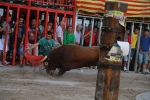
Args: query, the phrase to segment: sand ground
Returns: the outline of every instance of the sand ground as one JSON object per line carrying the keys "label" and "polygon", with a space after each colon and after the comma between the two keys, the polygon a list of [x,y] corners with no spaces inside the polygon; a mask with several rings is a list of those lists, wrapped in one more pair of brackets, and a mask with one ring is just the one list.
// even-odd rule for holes
{"label": "sand ground", "polygon": [[[9,66],[5,67],[0,67],[0,100],[94,100],[95,93],[96,81],[97,70],[93,69],[88,70],[84,69],[82,73],[80,70],[75,69],[65,73],[63,76],[52,80],[50,76],[46,74],[45,70],[43,71],[43,75],[40,74],[37,68],[35,73],[33,72],[33,68],[29,67],[20,68],[17,66],[15,67]],[[146,75],[139,74],[132,72],[127,73],[123,72],[121,72],[120,90],[119,95],[119,100],[135,100],[136,95],[137,95],[144,92],[150,92],[150,74]]]}

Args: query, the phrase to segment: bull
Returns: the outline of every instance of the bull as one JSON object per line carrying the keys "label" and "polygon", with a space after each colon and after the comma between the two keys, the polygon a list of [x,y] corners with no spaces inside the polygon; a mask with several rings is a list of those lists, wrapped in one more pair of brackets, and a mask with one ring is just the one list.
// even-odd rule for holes
{"label": "bull", "polygon": [[62,46],[56,49],[49,53],[49,54],[45,60],[44,61],[44,66],[46,70],[47,73],[53,76],[54,74],[55,76],[54,70],[55,72],[56,68],[60,69],[58,73],[58,77],[59,76],[63,75],[66,71],[70,71],[69,70],[83,67],[92,66],[96,66],[99,60],[99,56],[100,52],[99,46],[85,47],[80,46],[76,45],[66,45]]}

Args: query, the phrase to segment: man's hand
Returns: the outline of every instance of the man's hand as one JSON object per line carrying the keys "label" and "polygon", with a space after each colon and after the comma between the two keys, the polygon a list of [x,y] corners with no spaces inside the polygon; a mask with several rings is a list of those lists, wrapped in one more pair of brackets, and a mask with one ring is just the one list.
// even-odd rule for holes
{"label": "man's hand", "polygon": [[20,47],[21,48],[22,48],[23,44],[21,42]]}

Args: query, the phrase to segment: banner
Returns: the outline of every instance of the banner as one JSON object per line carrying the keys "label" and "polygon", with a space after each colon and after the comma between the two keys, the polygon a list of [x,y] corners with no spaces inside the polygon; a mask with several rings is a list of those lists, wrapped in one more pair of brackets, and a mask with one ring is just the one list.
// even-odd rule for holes
{"label": "banner", "polygon": [[80,10],[92,13],[104,13],[104,9],[105,3],[106,1],[110,1],[119,2],[128,3],[128,8],[127,17],[149,17],[150,15],[150,0],[78,0],[76,1],[79,12]]}

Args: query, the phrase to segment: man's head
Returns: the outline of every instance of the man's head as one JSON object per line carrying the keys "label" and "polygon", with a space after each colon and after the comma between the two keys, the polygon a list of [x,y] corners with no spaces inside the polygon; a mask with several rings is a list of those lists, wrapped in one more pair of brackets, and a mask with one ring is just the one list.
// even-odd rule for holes
{"label": "man's head", "polygon": [[31,24],[31,26],[35,27],[36,25],[36,20],[34,19],[32,19]]}
{"label": "man's head", "polygon": [[135,34],[138,34],[140,29],[137,27],[136,27],[134,31]]}
{"label": "man's head", "polygon": [[98,33],[98,28],[96,27],[95,26],[93,32],[96,33]]}
{"label": "man's head", "polygon": [[144,36],[149,36],[149,31],[150,30],[146,29],[144,31]]}
{"label": "man's head", "polygon": [[130,29],[127,28],[126,30],[126,34],[130,34]]}
{"label": "man's head", "polygon": [[90,23],[88,26],[88,30],[91,30],[92,26]]}
{"label": "man's head", "polygon": [[38,24],[40,25],[42,22],[42,20],[40,18]]}
{"label": "man's head", "polygon": [[46,39],[49,40],[50,40],[50,39],[52,36],[52,32],[50,31],[48,31],[46,35]]}
{"label": "man's head", "polygon": [[82,26],[83,25],[77,25],[77,26],[76,30],[79,31],[81,30]]}
{"label": "man's head", "polygon": [[24,20],[23,17],[20,17],[19,20],[19,25],[22,25]]}
{"label": "man's head", "polygon": [[12,17],[10,15],[8,21],[9,22],[11,22],[12,21]]}
{"label": "man's head", "polygon": [[68,26],[68,33],[72,33],[72,26]]}
{"label": "man's head", "polygon": [[52,28],[49,24],[47,27],[47,31],[51,31]]}
{"label": "man's head", "polygon": [[65,23],[62,21],[61,20],[60,25],[62,28],[65,28]]}

